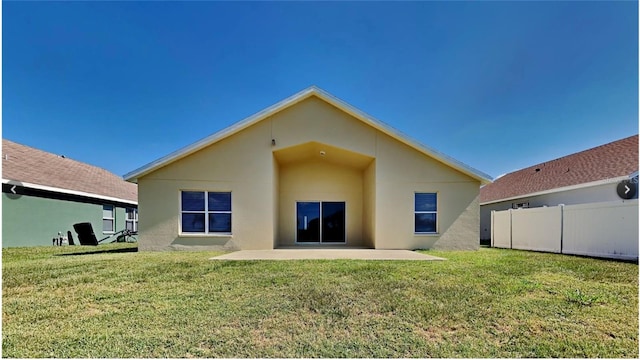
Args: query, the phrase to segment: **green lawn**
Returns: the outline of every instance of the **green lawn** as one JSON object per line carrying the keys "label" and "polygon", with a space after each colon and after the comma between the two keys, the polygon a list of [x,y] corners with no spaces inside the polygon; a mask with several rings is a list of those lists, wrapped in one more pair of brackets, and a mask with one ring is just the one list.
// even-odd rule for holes
{"label": "green lawn", "polygon": [[[135,252],[135,243],[87,247],[3,249],[2,357],[375,357],[638,357],[638,266],[634,264],[549,254],[492,249],[468,252],[427,252],[449,260],[435,262],[326,260],[292,261],[209,261],[216,252]],[[72,256],[60,255],[81,252],[95,252]]]}

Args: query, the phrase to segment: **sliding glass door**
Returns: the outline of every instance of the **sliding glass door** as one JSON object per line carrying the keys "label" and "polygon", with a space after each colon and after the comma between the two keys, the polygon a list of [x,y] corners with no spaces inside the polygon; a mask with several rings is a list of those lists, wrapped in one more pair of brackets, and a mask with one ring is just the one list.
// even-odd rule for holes
{"label": "sliding glass door", "polygon": [[297,224],[296,243],[346,243],[346,210],[345,202],[324,202],[316,201],[314,202],[297,202],[296,207]]}
{"label": "sliding glass door", "polygon": [[296,241],[299,243],[316,243],[320,242],[320,202],[297,202],[297,236]]}
{"label": "sliding glass door", "polygon": [[321,242],[330,243],[345,243],[345,202],[322,202],[321,205],[322,221]]}

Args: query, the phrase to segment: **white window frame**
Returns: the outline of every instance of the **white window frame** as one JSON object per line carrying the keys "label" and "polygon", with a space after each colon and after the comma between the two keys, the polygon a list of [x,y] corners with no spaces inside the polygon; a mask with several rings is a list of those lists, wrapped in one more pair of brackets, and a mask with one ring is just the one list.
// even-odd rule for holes
{"label": "white window frame", "polygon": [[[137,232],[138,230],[138,223],[139,217],[137,208],[126,208],[125,211],[125,229],[127,229],[127,225],[132,222],[132,232]],[[134,214],[133,218],[128,217],[130,214]],[[131,212],[128,211],[131,210]]]}
{"label": "white window frame", "polygon": [[[103,234],[111,234],[115,233],[116,224],[115,217],[115,207],[116,206],[112,205],[103,204],[103,211],[102,215],[103,225],[102,224],[103,229],[102,230]],[[109,219],[112,223],[112,230],[108,231],[104,229],[104,221]],[[105,217],[105,210],[110,207],[111,209],[111,217]]]}
{"label": "white window frame", "polygon": [[[440,197],[438,192],[432,191],[431,192],[425,191],[415,191],[413,200],[414,206],[414,212],[413,216],[414,226],[414,234],[419,235],[435,235],[439,234],[439,220],[438,209],[440,208],[439,203]],[[416,231],[416,224],[415,222],[416,214],[435,214],[436,219],[435,220],[435,232],[420,232]],[[417,194],[435,194],[436,198],[436,211],[419,211],[415,209],[415,202]]]}
{"label": "white window frame", "polygon": [[[226,213],[233,217],[232,213],[233,207],[232,201],[233,196],[231,191],[212,191],[183,189],[179,191],[179,232],[180,236],[196,236],[194,237],[203,236],[219,236],[228,237],[232,235],[233,225],[233,218],[231,218],[231,231],[227,232],[213,232],[209,231],[209,214]],[[204,193],[205,207],[204,211],[194,211],[192,210],[182,211],[182,192],[197,192]],[[204,232],[183,232],[182,221],[182,214],[205,214],[205,228]],[[231,210],[227,211],[209,210],[209,193],[228,193],[231,197],[231,205],[230,203]]]}

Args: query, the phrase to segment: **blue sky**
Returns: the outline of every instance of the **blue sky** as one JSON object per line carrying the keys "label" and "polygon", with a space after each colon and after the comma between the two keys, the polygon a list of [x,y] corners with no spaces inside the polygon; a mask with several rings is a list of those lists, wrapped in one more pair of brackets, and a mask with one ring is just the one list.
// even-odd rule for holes
{"label": "blue sky", "polygon": [[222,129],[314,84],[417,140],[494,177],[498,175],[638,133],[638,2],[240,2],[2,2],[2,137],[98,166],[121,175]]}

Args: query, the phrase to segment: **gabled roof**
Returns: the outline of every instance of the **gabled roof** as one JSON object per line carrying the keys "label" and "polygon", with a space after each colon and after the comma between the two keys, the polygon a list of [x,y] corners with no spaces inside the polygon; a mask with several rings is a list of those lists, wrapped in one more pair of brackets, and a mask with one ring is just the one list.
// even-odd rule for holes
{"label": "gabled roof", "polygon": [[2,139],[2,171],[3,183],[10,181],[19,181],[26,186],[46,190],[123,202],[137,204],[137,185],[125,181],[120,177],[104,169],[7,140]]}
{"label": "gabled roof", "polygon": [[493,183],[480,188],[480,204],[486,204],[528,196],[539,195],[583,184],[594,183],[600,181],[622,177],[627,177],[638,169],[638,134],[629,137],[543,163],[534,165],[505,175],[496,179]]}
{"label": "gabled roof", "polygon": [[310,97],[315,96],[380,131],[428,156],[433,158],[485,184],[490,183],[492,180],[490,176],[419,142],[352,106],[315,86],[311,86],[237,123],[231,126],[183,148],[156,160],[129,173],[123,177],[128,181],[137,182],[138,178],[156,170],[230,136]]}

